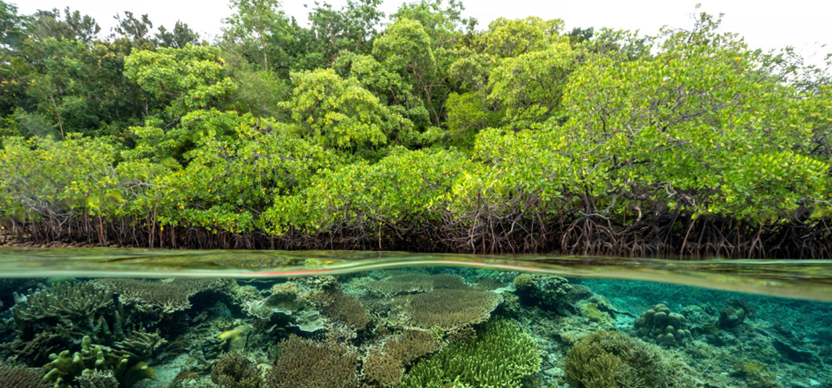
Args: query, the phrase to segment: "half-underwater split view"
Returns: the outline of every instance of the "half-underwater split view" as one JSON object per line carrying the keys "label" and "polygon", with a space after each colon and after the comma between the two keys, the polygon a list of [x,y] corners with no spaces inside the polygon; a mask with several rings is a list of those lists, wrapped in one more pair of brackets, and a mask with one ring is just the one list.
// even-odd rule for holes
{"label": "half-underwater split view", "polygon": [[13,277],[0,281],[0,353],[5,361],[0,373],[4,386],[57,388],[174,387],[278,388],[287,387],[431,387],[561,387],[584,388],[629,387],[832,387],[832,262],[695,261],[683,266],[657,260],[572,257],[497,257],[379,253],[242,251],[148,251],[95,248],[39,250],[4,248],[0,252],[0,268]]}
{"label": "half-underwater split view", "polygon": [[761,2],[694,0],[653,1],[421,0],[0,0],[0,388],[832,388],[832,22],[832,1]]}

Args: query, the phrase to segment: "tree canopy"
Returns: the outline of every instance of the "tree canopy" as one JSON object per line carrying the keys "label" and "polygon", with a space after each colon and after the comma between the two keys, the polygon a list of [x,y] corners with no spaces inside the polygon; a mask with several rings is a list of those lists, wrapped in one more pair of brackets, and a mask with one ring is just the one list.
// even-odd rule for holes
{"label": "tree canopy", "polygon": [[203,41],[184,21],[156,28],[149,16],[123,12],[112,31],[103,31],[93,18],[66,7],[23,16],[13,4],[0,0],[0,210],[8,231],[21,240],[56,240],[157,247],[402,249],[477,252],[557,251],[577,254],[832,257],[832,207],[832,77],[827,66],[810,65],[791,48],[769,52],[753,49],[739,36],[721,29],[721,17],[700,12],[690,28],[666,28],[654,37],[600,26],[566,30],[563,19],[496,19],[481,28],[458,1],[426,0],[404,4],[389,17],[379,10],[380,0],[350,0],[341,8],[314,3],[306,27],[287,15],[276,0],[231,0],[232,13],[214,42]]}

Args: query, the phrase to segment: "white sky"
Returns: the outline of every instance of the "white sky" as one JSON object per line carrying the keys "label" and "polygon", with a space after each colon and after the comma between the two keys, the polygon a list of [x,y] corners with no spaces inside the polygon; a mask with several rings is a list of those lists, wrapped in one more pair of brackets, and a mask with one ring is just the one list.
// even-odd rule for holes
{"label": "white sky", "polygon": [[[605,27],[639,30],[644,34],[655,34],[662,25],[689,28],[692,24],[691,16],[696,3],[702,3],[702,10],[713,14],[726,13],[723,26],[725,30],[742,34],[751,47],[767,49],[781,48],[791,44],[814,62],[819,62],[825,53],[832,52],[832,23],[828,19],[832,12],[832,1],[818,0],[791,0],[787,2],[767,0],[628,0],[598,0],[592,1],[558,0],[543,1],[529,0],[466,0],[464,16],[476,16],[482,28],[497,17],[520,18],[532,15],[544,18],[562,18],[569,30],[574,27]],[[113,17],[116,13],[128,10],[137,15],[148,14],[155,27],[163,24],[170,30],[177,20],[182,20],[209,40],[220,31],[221,20],[232,13],[226,0],[12,0],[6,0],[17,4],[21,13],[30,14],[37,10],[69,7],[94,17],[106,34],[115,23]],[[294,16],[302,23],[306,23],[308,11],[304,4],[312,5],[314,0],[283,0],[283,7],[287,14]],[[385,0],[381,8],[388,15],[395,12],[402,0]],[[328,0],[337,10],[346,0]],[[827,44],[827,48],[820,48],[820,44]]]}

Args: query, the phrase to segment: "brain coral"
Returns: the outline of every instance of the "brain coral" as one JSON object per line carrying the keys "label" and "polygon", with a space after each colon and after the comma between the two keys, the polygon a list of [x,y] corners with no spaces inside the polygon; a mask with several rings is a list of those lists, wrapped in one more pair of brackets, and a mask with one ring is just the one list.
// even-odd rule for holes
{"label": "brain coral", "polygon": [[679,346],[683,344],[691,338],[691,334],[686,325],[685,318],[682,314],[673,313],[663,304],[657,304],[650,309],[644,312],[639,318],[634,321],[634,330],[639,337],[652,339],[659,344],[669,346]]}

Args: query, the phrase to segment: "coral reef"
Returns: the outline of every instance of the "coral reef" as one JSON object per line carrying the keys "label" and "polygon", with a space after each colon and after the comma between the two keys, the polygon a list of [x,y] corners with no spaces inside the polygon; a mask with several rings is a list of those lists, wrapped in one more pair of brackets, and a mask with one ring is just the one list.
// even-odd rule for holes
{"label": "coral reef", "polygon": [[541,361],[536,342],[526,333],[515,324],[505,320],[497,320],[486,324],[479,332],[476,340],[466,343],[454,344],[427,358],[421,360],[412,368],[401,385],[402,388],[429,388],[462,387],[490,387],[519,388],[523,379],[539,370]]}
{"label": "coral reef", "polygon": [[467,325],[477,324],[488,320],[492,311],[502,302],[502,296],[493,292],[485,291],[457,289],[448,289],[413,295],[409,296],[403,308],[408,318],[408,323],[413,326],[424,329],[430,329],[436,327],[449,331]]}
{"label": "coral reef", "polygon": [[356,329],[364,329],[371,320],[366,310],[358,298],[354,296],[344,294],[339,287],[334,287],[316,294],[312,299],[315,304],[324,314],[333,319],[341,321]]}
{"label": "coral reef", "polygon": [[156,313],[171,313],[191,308],[190,297],[198,293],[209,290],[221,290],[227,287],[229,283],[222,279],[178,279],[152,280],[120,279],[98,279],[93,282],[103,288],[119,295],[119,300],[126,305],[131,305],[140,311],[146,311]]}
{"label": "coral reef", "polygon": [[300,290],[295,282],[287,282],[274,287],[271,295],[266,298],[248,303],[245,309],[251,314],[262,319],[272,319],[285,322],[290,326],[296,327],[302,331],[309,332],[314,332],[322,329],[326,327],[326,323],[319,311],[312,302],[300,296]]}
{"label": "coral reef", "polygon": [[168,341],[161,338],[158,331],[153,333],[149,333],[143,330],[134,330],[127,338],[114,344],[114,349],[113,354],[120,356],[126,356],[135,360],[148,360],[153,358],[158,349]]}
{"label": "coral reef", "polygon": [[97,313],[113,306],[114,301],[112,293],[106,290],[99,290],[89,283],[56,283],[48,288],[41,288],[34,291],[30,290],[26,296],[15,295],[15,299],[24,301],[15,305],[11,310],[13,316],[18,325],[22,326],[36,323],[42,320],[57,320],[68,326],[75,327],[85,324],[89,327],[93,326],[93,320]]}
{"label": "coral reef", "polygon": [[148,367],[143,360],[135,360],[126,355],[119,356],[109,348],[92,344],[91,338],[87,336],[82,341],[81,350],[75,353],[65,350],[59,353],[50,355],[51,361],[43,367],[46,372],[44,380],[53,383],[56,388],[68,387],[80,376],[98,371],[103,372],[110,372],[118,382],[120,387],[129,388],[141,380],[156,378],[153,369]]}
{"label": "coral reef", "polygon": [[401,383],[405,375],[405,368],[418,358],[440,350],[442,346],[431,333],[424,331],[410,330],[403,333],[401,338],[389,341],[380,349],[374,350],[364,359],[363,372],[366,379],[385,387],[395,386]]}
{"label": "coral reef", "polygon": [[366,287],[368,291],[378,296],[389,297],[409,293],[414,293],[429,292],[433,290],[434,284],[430,275],[418,273],[412,274],[404,274],[395,276],[382,280],[375,281],[367,283]]}
{"label": "coral reef", "polygon": [[514,282],[516,289],[516,294],[520,299],[521,303],[531,306],[536,306],[550,310],[559,312],[564,309],[568,310],[571,306],[569,303],[569,296],[572,291],[572,287],[566,278],[556,276],[533,274],[522,274],[515,277]]}
{"label": "coral reef", "polygon": [[279,346],[280,354],[276,362],[266,375],[265,382],[269,388],[318,388],[322,387],[335,388],[357,388],[359,384],[358,372],[359,358],[355,353],[349,352],[346,347],[337,345],[319,343],[292,335],[289,339],[281,342]]}
{"label": "coral reef", "polygon": [[40,370],[36,370],[23,367],[10,367],[0,365],[0,386],[12,388],[50,388],[50,383],[42,381],[46,371]]}
{"label": "coral reef", "polygon": [[620,332],[612,331],[600,331],[581,337],[568,352],[565,367],[565,376],[568,382],[577,388],[667,388],[696,387],[696,381],[692,379],[689,367],[680,363],[668,361],[661,349]]}
{"label": "coral reef", "polygon": [[263,384],[261,375],[255,364],[246,357],[245,354],[237,352],[229,352],[220,357],[211,369],[211,380],[222,388],[258,388]]}
{"label": "coral reef", "polygon": [[104,371],[92,371],[86,370],[82,375],[75,378],[75,381],[78,382],[80,388],[119,388],[119,383],[118,381],[110,370]]}
{"label": "coral reef", "polygon": [[652,340],[659,344],[667,346],[681,346],[687,341],[691,340],[692,336],[685,323],[686,319],[682,314],[677,313],[673,313],[663,304],[657,304],[643,313],[639,318],[634,321],[634,332],[641,338],[647,338]]}
{"label": "coral reef", "polygon": [[743,323],[746,318],[754,318],[755,312],[745,301],[738,299],[729,299],[721,310],[720,310],[718,322],[720,327],[724,329],[731,329],[736,327]]}

